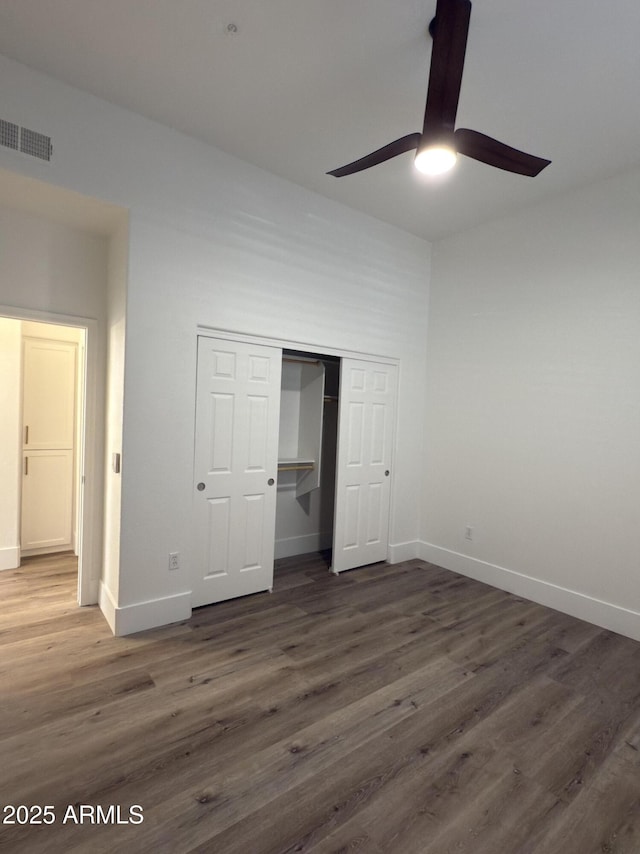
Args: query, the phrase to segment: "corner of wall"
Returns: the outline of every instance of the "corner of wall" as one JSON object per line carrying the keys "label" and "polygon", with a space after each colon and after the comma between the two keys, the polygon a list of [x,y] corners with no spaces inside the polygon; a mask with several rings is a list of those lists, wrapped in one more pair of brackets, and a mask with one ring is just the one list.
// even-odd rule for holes
{"label": "corner of wall", "polygon": [[116,605],[114,598],[105,584],[101,582],[99,604],[102,612],[113,633],[117,637],[124,636],[182,621],[189,619],[191,615],[191,591],[185,592],[176,595],[138,603],[122,607]]}
{"label": "corner of wall", "polygon": [[389,544],[388,555],[389,563],[394,564],[414,559],[420,557],[420,542],[417,540],[401,543]]}
{"label": "corner of wall", "polygon": [[[105,491],[104,514],[103,569],[103,588],[110,591],[111,601],[114,609],[119,596],[121,496],[121,474],[112,470],[111,462],[113,453],[122,453],[123,433],[123,411],[125,355],[126,310],[128,283],[129,251],[129,238],[128,217],[121,222],[109,241],[107,301],[106,409],[105,416]],[[115,615],[112,622],[107,618],[115,634]]]}
{"label": "corner of wall", "polygon": [[640,641],[640,613],[555,584],[528,576],[511,569],[499,566],[426,542],[419,542],[419,557],[425,561],[479,581],[609,630]]}
{"label": "corner of wall", "polygon": [[116,635],[116,616],[117,608],[113,596],[102,580],[99,586],[99,607],[109,626],[113,634]]}

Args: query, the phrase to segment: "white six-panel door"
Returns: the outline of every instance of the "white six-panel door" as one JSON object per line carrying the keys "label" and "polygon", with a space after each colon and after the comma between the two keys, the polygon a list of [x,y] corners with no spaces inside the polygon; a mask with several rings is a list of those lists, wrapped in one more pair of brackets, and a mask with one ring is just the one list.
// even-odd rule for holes
{"label": "white six-panel door", "polygon": [[391,462],[396,392],[396,369],[395,365],[343,358],[341,364],[339,406],[338,444],[332,569],[334,573],[387,559],[388,545]]}
{"label": "white six-panel door", "polygon": [[270,589],[273,582],[278,436],[282,352],[280,348],[199,336],[198,353],[194,481],[194,536],[195,538],[192,607]]}

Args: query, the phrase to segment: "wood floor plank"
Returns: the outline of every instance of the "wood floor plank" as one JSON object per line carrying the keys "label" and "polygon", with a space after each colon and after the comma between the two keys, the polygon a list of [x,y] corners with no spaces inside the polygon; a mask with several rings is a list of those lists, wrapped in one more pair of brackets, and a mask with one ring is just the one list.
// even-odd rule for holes
{"label": "wood floor plank", "polygon": [[258,752],[253,752],[243,761],[235,761],[233,767],[209,777],[207,786],[194,790],[195,778],[191,780],[186,792],[161,806],[162,811],[174,810],[194,826],[192,838],[203,832],[203,843],[210,831],[200,818],[205,803],[208,823],[214,824],[218,833],[243,820],[281,795],[324,772],[327,768],[344,761],[349,752],[377,740],[383,732],[399,721],[415,713],[425,689],[425,683],[430,684],[434,698],[460,682],[460,670],[443,658],[419,670],[349,705],[341,707],[333,713]]}
{"label": "wood floor plank", "polygon": [[[324,789],[324,777],[314,780],[313,790],[307,794],[303,786],[292,791],[291,795],[274,802],[269,809],[285,817],[286,821],[273,830],[264,852],[280,852],[297,840],[291,850],[304,850],[322,834],[335,829],[339,818],[349,818],[355,808],[368,834],[381,820],[387,828],[390,820],[398,817],[399,826],[411,820],[415,810],[414,794],[419,798],[436,762],[457,753],[459,739],[500,705],[508,694],[512,673],[495,668],[470,681],[464,683],[430,703],[426,698],[416,712],[388,730],[383,739],[377,741],[375,751],[370,751],[366,746],[333,766]],[[212,841],[234,854],[246,850],[248,827],[241,823]],[[526,665],[521,656],[513,665],[513,671],[526,681]],[[287,836],[294,828],[296,833],[293,841]],[[530,663],[531,668],[538,666],[534,656]],[[259,810],[254,816],[262,817]]]}
{"label": "wood floor plank", "polygon": [[[347,823],[328,835],[318,844],[307,850],[311,854],[349,854],[353,852],[363,854],[383,854],[382,850],[356,821]],[[301,849],[297,846],[286,850],[283,854],[293,854]]]}
{"label": "wood floor plank", "polygon": [[522,854],[535,854],[546,851],[573,854],[599,854],[606,852],[612,854],[636,854],[640,849],[640,787],[637,770],[621,764],[613,757],[601,765],[600,771],[582,791],[569,808],[556,814],[536,837],[522,846]]}
{"label": "wood floor plank", "polygon": [[[52,827],[0,825],[0,850],[18,854],[82,854],[128,850],[135,854],[282,854],[356,852],[364,854],[584,854],[640,852],[640,644],[416,559],[398,565],[377,564],[333,577],[326,554],[288,558],[278,563],[274,591],[197,609],[188,621],[126,638],[113,638],[97,609],[75,607],[76,560],[69,554],[30,559],[24,568],[0,573],[0,803],[53,804],[58,819]],[[65,809],[142,805],[142,825],[61,822]]]}

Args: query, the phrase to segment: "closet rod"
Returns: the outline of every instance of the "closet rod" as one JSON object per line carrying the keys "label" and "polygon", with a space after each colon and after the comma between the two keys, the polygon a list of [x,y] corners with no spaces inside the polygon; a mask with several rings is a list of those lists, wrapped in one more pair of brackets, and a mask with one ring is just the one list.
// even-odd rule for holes
{"label": "closet rod", "polygon": [[313,470],[315,465],[312,463],[306,463],[304,464],[278,464],[278,472],[294,471]]}
{"label": "closet rod", "polygon": [[283,356],[282,359],[283,362],[295,363],[310,364],[319,364],[320,360],[307,359],[288,357]]}

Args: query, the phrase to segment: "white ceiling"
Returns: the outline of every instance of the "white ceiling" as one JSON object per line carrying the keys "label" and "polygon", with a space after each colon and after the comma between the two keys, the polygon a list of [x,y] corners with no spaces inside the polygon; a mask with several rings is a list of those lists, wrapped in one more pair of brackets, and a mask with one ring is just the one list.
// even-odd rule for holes
{"label": "white ceiling", "polygon": [[554,194],[640,164],[640,2],[629,0],[474,0],[457,125],[475,129],[554,162],[536,178],[517,177],[461,157],[454,173],[435,182],[417,174],[409,153],[358,175],[339,179],[324,174],[405,134],[421,130],[431,47],[426,28],[435,10],[435,0],[121,0],[0,0],[0,52],[58,79],[199,138],[281,176],[427,239],[438,238],[510,212]]}

